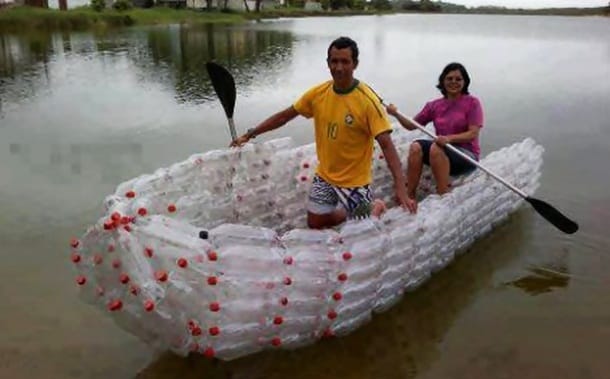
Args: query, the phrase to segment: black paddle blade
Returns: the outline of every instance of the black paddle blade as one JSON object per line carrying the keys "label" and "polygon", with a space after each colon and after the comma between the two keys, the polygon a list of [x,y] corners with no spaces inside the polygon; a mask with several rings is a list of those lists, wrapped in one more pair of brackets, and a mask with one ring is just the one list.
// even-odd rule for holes
{"label": "black paddle blade", "polygon": [[535,198],[527,197],[526,196],[525,200],[530,203],[533,207],[539,214],[564,233],[571,234],[575,233],[579,228],[578,224],[571,220],[565,216],[555,208],[549,204],[541,200]]}
{"label": "black paddle blade", "polygon": [[233,116],[236,98],[236,89],[233,77],[223,66],[213,62],[207,62],[206,67],[215,91],[220,100],[226,114],[227,118],[232,119]]}

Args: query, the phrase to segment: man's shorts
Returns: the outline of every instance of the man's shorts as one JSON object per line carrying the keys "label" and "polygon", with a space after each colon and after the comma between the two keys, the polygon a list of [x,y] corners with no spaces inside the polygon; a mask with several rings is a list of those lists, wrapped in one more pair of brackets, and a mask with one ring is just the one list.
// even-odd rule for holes
{"label": "man's shorts", "polygon": [[[448,158],[450,163],[450,176],[457,176],[469,173],[476,169],[476,166],[466,160],[454,152],[444,147],[444,151]],[[430,166],[430,151],[431,145],[435,142],[432,140],[416,140],[421,146],[423,154],[423,163]],[[464,148],[459,147],[453,146],[475,160],[477,160],[474,153]]]}
{"label": "man's shorts", "polygon": [[307,210],[310,212],[318,215],[331,213],[340,205],[346,209],[348,218],[368,217],[370,214],[373,196],[369,185],[349,188],[338,187],[332,185],[317,175],[315,175],[310,189]]}

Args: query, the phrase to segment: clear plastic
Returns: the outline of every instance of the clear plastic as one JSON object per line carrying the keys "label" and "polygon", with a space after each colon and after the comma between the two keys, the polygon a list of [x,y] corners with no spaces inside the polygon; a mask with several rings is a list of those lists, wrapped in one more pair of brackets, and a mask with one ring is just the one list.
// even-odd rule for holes
{"label": "clear plastic", "polygon": [[[412,215],[394,206],[392,177],[377,146],[372,164],[375,195],[388,201],[391,208],[378,219],[350,220],[335,229],[309,231],[305,224],[307,195],[317,164],[314,144],[292,147],[291,139],[280,139],[236,149],[217,150],[191,156],[184,161],[125,182],[103,201],[102,217],[79,239],[71,241],[70,258],[76,269],[76,282],[83,300],[107,313],[123,328],[156,349],[168,349],[183,355],[194,352],[229,360],[265,349],[301,347],[326,336],[347,334],[397,302],[405,292],[416,288],[466,250],[468,246],[502,222],[524,202],[521,198],[480,171],[452,180],[452,190],[441,197],[433,193],[435,185],[429,168],[425,167],[419,189],[419,213]],[[538,188],[543,149],[530,138],[487,155],[480,163],[531,195]],[[409,144],[422,134],[398,129],[392,135],[405,166]]]}

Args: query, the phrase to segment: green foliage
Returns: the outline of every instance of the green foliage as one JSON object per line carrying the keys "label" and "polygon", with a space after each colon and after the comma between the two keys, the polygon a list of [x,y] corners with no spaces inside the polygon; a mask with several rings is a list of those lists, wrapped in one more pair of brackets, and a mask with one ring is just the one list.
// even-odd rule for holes
{"label": "green foliage", "polygon": [[230,14],[239,14],[240,12],[240,11],[226,7],[226,8],[219,9],[221,13]]}
{"label": "green foliage", "polygon": [[[265,9],[258,13],[233,12],[229,11],[223,12],[216,10],[205,12],[184,9],[178,10],[167,7],[154,7],[150,9],[135,8],[128,10],[104,9],[105,4],[104,0],[90,0],[92,4],[63,11],[33,7],[19,6],[10,7],[0,12],[0,33],[6,32],[91,30],[134,25],[171,24],[180,23],[189,24],[212,23],[239,23],[254,19],[285,17],[301,17],[325,15],[331,16],[336,15],[365,14],[386,13],[390,4],[387,0],[373,0],[369,3],[365,0],[321,0],[321,7],[328,11],[333,6],[341,11],[332,12],[306,11],[302,8],[283,7],[279,8]],[[542,9],[538,10],[487,8],[467,8],[460,6],[448,8],[449,3],[427,1],[427,11],[438,12],[435,6],[441,6],[440,12],[487,13],[515,14],[600,15],[610,16],[610,7]],[[408,0],[393,0],[392,3],[396,9],[421,12],[420,3]],[[363,10],[362,7],[374,8],[374,11]],[[404,9],[416,5],[418,9]],[[290,0],[296,2],[303,0]],[[121,9],[122,5],[116,5]]]}
{"label": "green foliage", "polygon": [[288,6],[294,8],[304,8],[305,2],[305,0],[291,0],[287,1],[287,3]]}
{"label": "green foliage", "polygon": [[469,9],[465,6],[451,3],[447,3],[440,1],[436,3],[441,6],[441,11],[444,13],[467,13]]}
{"label": "green foliage", "polygon": [[366,5],[366,2],[363,0],[353,0],[353,2],[352,9],[357,10],[364,10]]}
{"label": "green foliage", "polygon": [[91,0],[91,8],[96,11],[99,12],[103,11],[105,7],[105,0]]}
{"label": "green foliage", "polygon": [[371,3],[372,7],[377,10],[388,10],[392,9],[392,4],[387,0],[372,0]]}
{"label": "green foliage", "polygon": [[115,10],[120,11],[124,11],[129,10],[133,8],[133,5],[130,0],[116,0],[113,4],[112,6]]}
{"label": "green foliage", "polygon": [[437,2],[433,2],[429,0],[414,1],[410,0],[403,0],[398,2],[397,2],[396,6],[400,9],[408,11],[419,12],[441,12],[443,7],[445,5],[461,9],[467,9],[463,6],[459,6],[449,3]]}
{"label": "green foliage", "polygon": [[342,9],[348,7],[348,0],[330,0],[330,9],[335,10]]}
{"label": "green foliage", "polygon": [[75,30],[86,30],[94,28],[98,28],[129,26],[134,24],[134,19],[127,14],[120,14],[112,10],[107,10],[103,12],[94,11],[91,7],[87,6],[64,11],[31,7],[16,7],[0,12],[0,33],[7,32],[15,32],[38,31],[44,32],[58,30],[66,31]]}
{"label": "green foliage", "polygon": [[441,6],[437,4],[436,4],[429,0],[422,0],[420,3],[421,11],[426,12],[440,12],[441,10]]}

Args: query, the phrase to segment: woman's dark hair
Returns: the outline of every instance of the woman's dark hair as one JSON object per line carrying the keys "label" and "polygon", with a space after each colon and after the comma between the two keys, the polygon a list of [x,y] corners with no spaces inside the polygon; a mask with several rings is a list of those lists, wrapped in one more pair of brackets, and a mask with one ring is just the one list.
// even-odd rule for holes
{"label": "woman's dark hair", "polygon": [[447,92],[444,86],[444,80],[448,73],[455,70],[459,70],[464,80],[464,85],[461,92],[464,94],[469,94],[468,88],[470,83],[470,78],[467,71],[463,65],[459,63],[453,62],[447,65],[442,71],[438,79],[438,83],[436,87],[440,90],[444,97],[447,97]]}
{"label": "woman's dark hair", "polygon": [[330,52],[333,47],[337,49],[341,49],[350,48],[352,53],[352,59],[355,64],[359,63],[358,62],[359,50],[356,42],[348,37],[340,37],[331,42],[328,48],[327,53],[327,62],[330,58]]}

